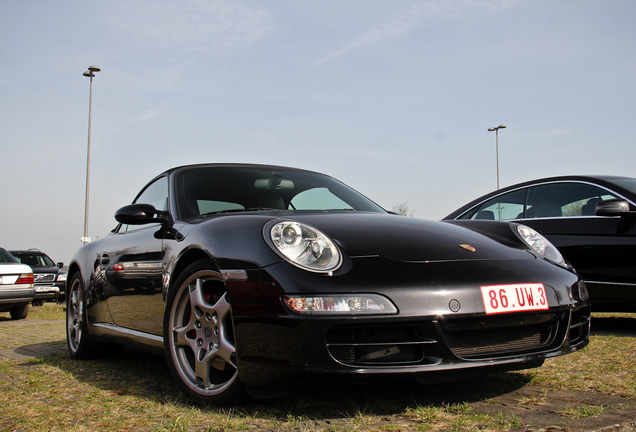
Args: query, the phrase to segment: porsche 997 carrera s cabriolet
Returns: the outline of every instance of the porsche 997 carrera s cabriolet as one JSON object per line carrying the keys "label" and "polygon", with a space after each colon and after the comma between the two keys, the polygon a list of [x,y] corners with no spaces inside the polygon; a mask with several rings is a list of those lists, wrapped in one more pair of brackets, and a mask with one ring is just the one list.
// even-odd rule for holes
{"label": "porsche 997 carrera s cabriolet", "polygon": [[329,381],[407,378],[423,383],[485,373],[538,367],[548,358],[576,351],[588,344],[590,308],[585,284],[552,244],[534,230],[521,224],[498,221],[434,222],[392,214],[336,179],[311,171],[275,166],[240,164],[203,164],[172,168],[150,181],[130,204],[114,212],[118,224],[110,235],[80,248],[69,265],[67,284],[67,341],[71,357],[85,358],[126,345],[165,355],[173,377],[188,397],[212,403],[233,403],[252,393]]}

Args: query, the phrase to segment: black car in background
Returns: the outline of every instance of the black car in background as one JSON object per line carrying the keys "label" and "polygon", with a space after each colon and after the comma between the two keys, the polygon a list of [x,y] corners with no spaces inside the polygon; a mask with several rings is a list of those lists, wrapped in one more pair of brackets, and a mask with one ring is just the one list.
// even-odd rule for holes
{"label": "black car in background", "polygon": [[46,254],[36,249],[30,249],[28,250],[11,250],[10,253],[21,263],[28,265],[32,268],[34,275],[35,298],[32,302],[33,306],[41,306],[47,300],[63,301],[64,299],[66,280],[66,272],[63,268],[63,262],[56,263]]}
{"label": "black car in background", "polygon": [[562,176],[534,180],[514,185],[489,193],[467,204],[445,217],[444,220],[498,220],[518,222],[533,228],[549,239],[583,278],[589,290],[593,311],[636,312],[636,178],[613,176]]}
{"label": "black car in background", "polygon": [[73,358],[89,358],[101,349],[113,353],[113,345],[132,345],[165,354],[170,370],[187,396],[215,403],[231,403],[241,398],[246,390],[264,392],[278,386],[305,386],[330,381],[415,379],[423,383],[497,371],[539,367],[545,359],[582,349],[588,342],[590,313],[585,286],[552,245],[534,230],[515,223],[483,222],[477,230],[461,221],[450,222],[428,221],[390,214],[375,203],[332,177],[306,170],[264,165],[209,164],[178,167],[160,174],[144,187],[133,202],[114,213],[119,224],[110,235],[81,247],[69,264],[66,325],[68,349]]}

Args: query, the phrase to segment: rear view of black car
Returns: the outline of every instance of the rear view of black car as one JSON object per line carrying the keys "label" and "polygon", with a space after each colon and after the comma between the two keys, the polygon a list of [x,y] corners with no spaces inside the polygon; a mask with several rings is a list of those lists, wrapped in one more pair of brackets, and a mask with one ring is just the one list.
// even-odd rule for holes
{"label": "rear view of black car", "polygon": [[487,194],[467,204],[445,217],[444,220],[463,220],[467,221],[492,220],[517,222],[532,227],[550,240],[584,279],[589,293],[594,311],[621,312],[635,312],[636,306],[636,178],[612,176],[563,176],[534,180],[510,186]]}

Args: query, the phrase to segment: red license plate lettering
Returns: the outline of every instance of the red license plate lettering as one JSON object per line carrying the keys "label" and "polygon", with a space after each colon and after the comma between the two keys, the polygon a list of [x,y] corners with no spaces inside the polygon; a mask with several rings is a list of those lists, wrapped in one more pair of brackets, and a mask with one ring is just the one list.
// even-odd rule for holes
{"label": "red license plate lettering", "polygon": [[527,284],[519,284],[480,286],[486,315],[494,314],[539,310],[547,310],[549,306],[544,285],[540,283],[531,283]]}

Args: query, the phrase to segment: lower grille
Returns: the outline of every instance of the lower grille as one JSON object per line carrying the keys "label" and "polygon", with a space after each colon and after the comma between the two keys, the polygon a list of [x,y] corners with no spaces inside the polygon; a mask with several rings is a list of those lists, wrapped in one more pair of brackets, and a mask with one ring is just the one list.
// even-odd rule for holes
{"label": "lower grille", "polygon": [[[330,329],[326,335],[326,345],[331,356],[340,363],[353,366],[370,367],[383,367],[413,365],[439,365],[447,355],[449,349],[457,357],[467,360],[491,359],[517,355],[534,354],[560,348],[566,343],[570,328],[570,311],[555,312],[501,315],[478,318],[446,318],[430,321],[391,325],[364,325],[338,326]],[[570,337],[570,342],[585,344],[589,333],[589,309],[574,315]]]}
{"label": "lower grille", "polygon": [[483,332],[472,332],[464,334],[452,334],[447,337],[451,350],[458,356],[467,358],[485,354],[489,354],[516,351],[527,349],[535,349],[545,345],[541,339],[541,333],[538,327],[533,328],[511,329],[504,329],[495,331]]}
{"label": "lower grille", "polygon": [[[541,315],[505,317],[497,317],[475,320],[464,320],[453,322],[441,323],[447,343],[455,355],[462,358],[471,359],[539,351],[548,348],[556,341],[559,345],[565,334],[559,339],[557,335],[561,329],[562,333],[567,331],[567,315],[559,314],[541,314]],[[559,324],[564,320],[563,325]]]}
{"label": "lower grille", "polygon": [[347,326],[333,328],[327,334],[327,347],[332,357],[339,362],[350,365],[378,366],[428,364],[436,364],[441,361],[437,355],[437,341],[422,334],[422,326],[415,324],[406,326]]}

